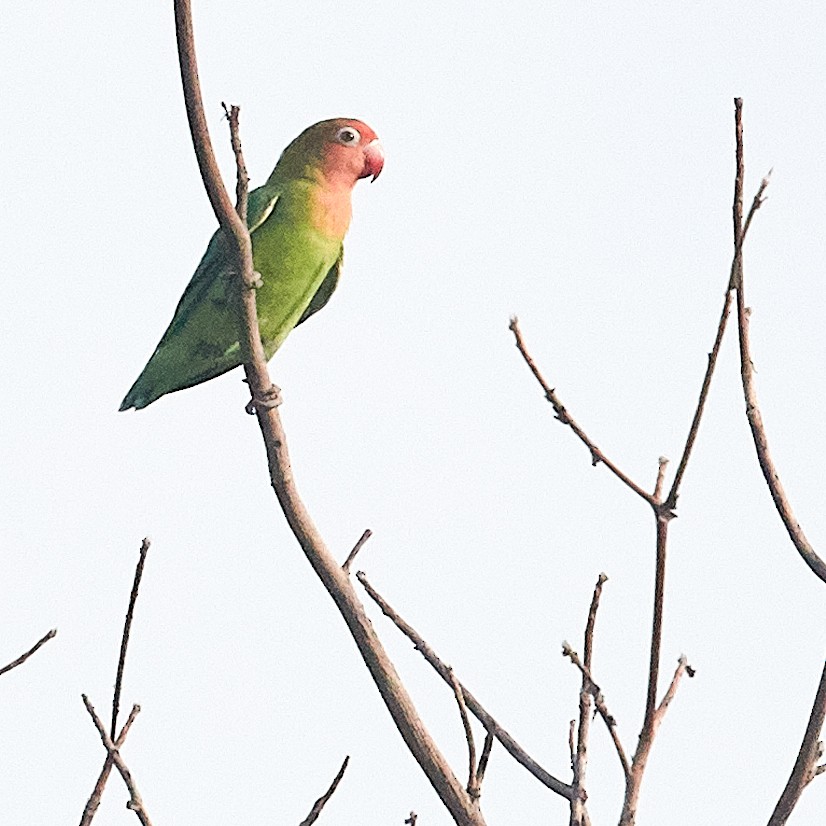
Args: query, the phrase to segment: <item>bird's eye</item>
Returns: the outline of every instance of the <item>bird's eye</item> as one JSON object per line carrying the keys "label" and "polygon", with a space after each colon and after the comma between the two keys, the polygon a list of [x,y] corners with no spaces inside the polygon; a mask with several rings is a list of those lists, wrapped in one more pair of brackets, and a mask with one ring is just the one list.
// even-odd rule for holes
{"label": "bird's eye", "polygon": [[355,129],[351,127],[342,127],[336,134],[336,140],[341,144],[350,146],[357,145],[361,139],[360,133]]}

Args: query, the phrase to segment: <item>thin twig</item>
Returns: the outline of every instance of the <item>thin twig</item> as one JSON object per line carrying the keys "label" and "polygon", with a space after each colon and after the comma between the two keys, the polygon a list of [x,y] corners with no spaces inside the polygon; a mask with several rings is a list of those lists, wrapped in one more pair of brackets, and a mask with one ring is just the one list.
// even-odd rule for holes
{"label": "thin twig", "polygon": [[280,397],[270,378],[259,332],[254,290],[242,288],[256,283],[249,232],[233,208],[220,177],[206,125],[197,73],[190,0],[174,0],[179,59],[190,130],[204,185],[220,225],[232,238],[229,251],[241,276],[244,337],[245,373],[252,397],[248,410],[256,414],[266,449],[271,483],[287,521],[304,553],[341,613],[390,714],[406,744],[458,826],[483,826],[484,819],[430,736],[372,626],[349,578],[329,551],[299,496],[292,472],[285,434],[277,408]]}
{"label": "thin twig", "polygon": [[116,745],[112,741],[106,730],[104,725],[95,711],[86,694],[81,697],[97,729],[104,746],[123,779],[130,794],[130,800],[126,806],[135,812],[143,826],[151,826],[151,822],[147,813],[143,802],[130,771],[123,760]]}
{"label": "thin twig", "polygon": [[149,538],[144,538],[139,551],[139,558],[136,566],[130,598],[124,624],[113,697],[110,737],[115,739],[117,732],[117,722],[127,650],[135,606],[147,554],[151,544]]}
{"label": "thin twig", "polygon": [[563,642],[562,652],[579,670],[587,687],[588,692],[594,699],[595,707],[606,725],[613,742],[626,779],[630,772],[630,764],[618,734],[616,720],[608,710],[602,690],[594,680],[589,668],[583,663],[576,652],[567,642]]}
{"label": "thin twig", "polygon": [[600,573],[594,588],[592,599],[589,609],[584,638],[584,663],[586,668],[590,669],[592,664],[592,653],[596,616],[598,609],[604,583],[608,581],[608,576],[604,573]]}
{"label": "thin twig", "polygon": [[736,288],[739,278],[742,259],[743,197],[745,172],[744,161],[743,127],[742,114],[743,102],[742,98],[734,98],[735,112],[735,162],[736,166],[735,179],[735,193],[732,210],[734,252],[729,283],[729,290]]}
{"label": "thin twig", "polygon": [[345,572],[349,572],[352,564],[360,550],[372,535],[372,531],[370,529],[366,529],[356,543],[343,564],[342,567]]}
{"label": "thin twig", "polygon": [[763,179],[753,200],[744,225],[742,221],[743,202],[744,160],[742,114],[742,99],[735,98],[735,135],[736,139],[735,156],[736,163],[735,188],[732,210],[734,229],[734,251],[731,264],[728,284],[712,350],[709,354],[707,368],[703,381],[698,402],[679,464],[668,495],[663,506],[672,510],[676,507],[679,490],[699,429],[710,387],[711,381],[717,362],[731,307],[732,292],[742,281],[742,248],[755,213],[763,203],[765,190],[768,184],[768,175]]}
{"label": "thin twig", "polygon": [[798,755],[785,788],[768,822],[768,826],[781,826],[786,823],[806,786],[817,776],[826,770],[826,766],[816,765],[822,754],[822,745],[819,740],[826,715],[826,665],[825,663],[809,719]]}
{"label": "thin twig", "polygon": [[627,778],[625,796],[619,826],[631,826],[635,823],[636,813],[641,783],[657,731],[669,706],[675,697],[678,685],[684,673],[693,678],[695,671],[687,662],[685,657],[681,656],[674,674],[662,701],[653,711],[650,718],[644,723],[636,751],[633,758]]}
{"label": "thin twig", "polygon": [[249,178],[241,147],[239,121],[240,108],[234,104],[228,108],[225,102],[221,103],[230,126],[231,143],[236,163],[236,201],[235,210],[241,220],[246,224],[247,220]]}
{"label": "thin twig", "polygon": [[468,749],[468,763],[469,767],[468,774],[467,790],[473,799],[478,799],[479,791],[476,774],[477,768],[475,742],[464,699],[462,688],[452,668],[448,667],[451,683],[460,713]]}
{"label": "thin twig", "polygon": [[708,355],[708,362],[698,401],[680,461],[668,495],[665,500],[664,506],[672,510],[676,508],[679,491],[695,441],[699,432],[699,427],[704,411],[728,319],[732,300],[732,293],[727,288],[712,350]]}
{"label": "thin twig", "polygon": [[336,790],[347,768],[349,761],[349,756],[346,756],[336,776],[328,789],[323,796],[316,800],[308,816],[301,822],[300,826],[311,826],[318,818],[323,808],[330,799]]}
{"label": "thin twig", "polygon": [[481,754],[476,772],[477,783],[477,787],[480,788],[487,768],[495,737],[491,731],[487,731]]}
{"label": "thin twig", "polygon": [[30,657],[35,653],[47,642],[56,636],[58,629],[51,629],[27,651],[16,659],[0,669],[0,675],[4,674],[25,662]]}
{"label": "thin twig", "polygon": [[667,709],[675,697],[678,686],[683,674],[687,674],[690,678],[694,677],[696,672],[688,663],[686,658],[683,654],[678,660],[678,664],[668,688],[656,711],[657,725],[660,723]]}
{"label": "thin twig", "polygon": [[[108,753],[92,793],[87,802],[80,821],[80,826],[89,826],[100,804],[103,791],[110,774],[113,763],[113,757]],[[140,710],[140,705],[134,704],[124,725],[114,744],[119,750],[124,743],[130,728]]]}
{"label": "thin twig", "polygon": [[[466,706],[488,731],[492,732],[494,736],[511,756],[545,786],[566,799],[571,799],[572,787],[552,775],[538,764],[489,713],[466,687],[462,686],[462,692]],[[413,644],[426,660],[451,688],[452,682],[449,670],[428,644],[389,604],[372,586],[363,572],[358,571],[356,577],[372,600],[378,605],[380,609]]]}
{"label": "thin twig", "polygon": [[594,682],[589,677],[592,661],[593,641],[596,617],[603,586],[607,579],[605,574],[601,572],[596,583],[589,609],[584,636],[584,668],[579,696],[579,718],[577,742],[575,752],[572,748],[572,767],[574,794],[571,801],[570,814],[570,826],[583,826],[587,816],[584,803],[587,798],[586,783],[586,775],[591,718],[592,694],[591,688]]}
{"label": "thin twig", "polygon": [[561,402],[554,389],[547,383],[535,363],[527,348],[518,323],[518,319],[514,316],[510,319],[509,329],[514,333],[516,345],[527,365],[544,391],[546,399],[550,402],[554,409],[555,417],[563,424],[569,426],[590,452],[592,465],[603,464],[630,489],[656,509],[661,505],[658,501],[616,466],[592,441],[572,417]]}

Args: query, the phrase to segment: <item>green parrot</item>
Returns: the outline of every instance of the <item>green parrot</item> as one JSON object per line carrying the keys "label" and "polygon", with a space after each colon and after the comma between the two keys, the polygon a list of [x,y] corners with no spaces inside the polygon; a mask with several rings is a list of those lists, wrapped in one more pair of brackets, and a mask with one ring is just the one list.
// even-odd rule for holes
{"label": "green parrot", "polygon": [[[320,122],[303,131],[284,151],[266,183],[249,194],[247,222],[252,241],[254,267],[263,282],[255,292],[261,337],[267,359],[271,358],[293,328],[321,309],[335,291],[342,264],[343,241],[351,219],[351,191],[359,178],[378,177],[384,165],[384,153],[373,130],[359,120],[340,118]],[[226,252],[221,229],[214,234],[203,257],[178,304],[172,320],[146,366],[125,397],[119,410],[142,409],[167,393],[190,387],[225,373],[242,363],[240,314],[237,298],[238,279]]]}

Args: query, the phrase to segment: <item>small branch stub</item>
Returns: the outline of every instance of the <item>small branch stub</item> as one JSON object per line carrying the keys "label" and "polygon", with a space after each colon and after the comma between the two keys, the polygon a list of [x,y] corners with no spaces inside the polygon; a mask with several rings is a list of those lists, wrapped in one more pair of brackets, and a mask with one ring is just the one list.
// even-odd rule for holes
{"label": "small branch stub", "polygon": [[357,555],[366,542],[369,540],[372,535],[372,531],[368,528],[363,533],[349,554],[342,566],[343,570],[349,573],[351,566]]}

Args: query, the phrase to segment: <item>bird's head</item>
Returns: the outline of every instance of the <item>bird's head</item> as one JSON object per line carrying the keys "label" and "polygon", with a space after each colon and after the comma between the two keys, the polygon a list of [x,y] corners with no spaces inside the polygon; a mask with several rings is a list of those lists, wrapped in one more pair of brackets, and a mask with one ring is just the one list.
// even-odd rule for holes
{"label": "bird's head", "polygon": [[347,118],[337,118],[317,123],[302,132],[284,151],[277,167],[286,172],[304,170],[309,166],[320,171],[330,185],[352,188],[358,179],[369,177],[375,180],[381,172],[384,164],[384,153],[375,133],[368,125],[359,120]]}

